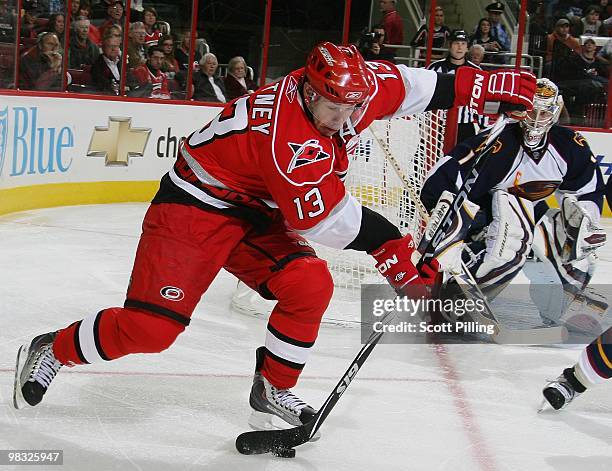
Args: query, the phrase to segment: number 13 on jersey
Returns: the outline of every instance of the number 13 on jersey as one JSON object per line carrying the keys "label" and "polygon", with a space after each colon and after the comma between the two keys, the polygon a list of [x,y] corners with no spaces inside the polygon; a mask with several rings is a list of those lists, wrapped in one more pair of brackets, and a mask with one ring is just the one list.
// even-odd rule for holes
{"label": "number 13 on jersey", "polygon": [[298,219],[303,220],[305,219],[304,212],[305,209],[313,209],[306,212],[308,218],[315,218],[324,212],[325,208],[321,193],[318,187],[314,187],[301,197],[297,197],[293,199],[297,211]]}

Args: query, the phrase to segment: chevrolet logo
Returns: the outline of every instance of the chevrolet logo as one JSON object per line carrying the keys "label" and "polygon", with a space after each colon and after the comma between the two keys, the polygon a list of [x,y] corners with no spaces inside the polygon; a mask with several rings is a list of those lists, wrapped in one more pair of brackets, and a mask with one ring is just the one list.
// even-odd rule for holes
{"label": "chevrolet logo", "polygon": [[127,166],[129,162],[129,157],[143,157],[146,146],[151,130],[150,128],[131,128],[131,118],[117,117],[109,117],[109,123],[107,127],[99,126],[95,127],[87,153],[87,156],[98,157],[105,157],[105,166]]}

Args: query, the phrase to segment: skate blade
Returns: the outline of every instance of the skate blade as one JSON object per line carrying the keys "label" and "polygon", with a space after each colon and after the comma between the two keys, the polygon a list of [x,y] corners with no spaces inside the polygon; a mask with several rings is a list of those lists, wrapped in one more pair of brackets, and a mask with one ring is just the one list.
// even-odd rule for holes
{"label": "skate blade", "polygon": [[29,405],[25,400],[22,393],[21,388],[20,374],[24,367],[27,359],[27,353],[28,345],[22,345],[19,349],[17,354],[15,372],[14,382],[13,397],[13,406],[17,409],[22,409],[29,406]]}
{"label": "skate blade", "polygon": [[[257,411],[252,411],[248,421],[249,426],[254,430],[258,431],[281,430],[292,428],[296,426],[286,422],[276,415]],[[319,429],[309,441],[314,442],[321,438],[321,433]]]}
{"label": "skate blade", "polygon": [[545,399],[543,399],[537,411],[538,414],[549,410],[554,410],[547,400]]}

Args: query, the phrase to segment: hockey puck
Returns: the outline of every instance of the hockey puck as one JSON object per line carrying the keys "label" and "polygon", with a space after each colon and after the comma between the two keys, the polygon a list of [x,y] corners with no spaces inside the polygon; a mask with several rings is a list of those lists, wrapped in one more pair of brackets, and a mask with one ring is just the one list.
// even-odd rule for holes
{"label": "hockey puck", "polygon": [[274,450],[273,449],[272,453],[274,456],[284,458],[294,458],[296,455],[296,450],[292,448],[278,448]]}

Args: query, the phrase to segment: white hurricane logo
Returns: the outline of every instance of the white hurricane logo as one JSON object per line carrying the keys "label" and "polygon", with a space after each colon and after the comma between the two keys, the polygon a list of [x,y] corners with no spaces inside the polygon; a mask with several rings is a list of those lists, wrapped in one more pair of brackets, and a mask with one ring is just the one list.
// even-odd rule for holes
{"label": "white hurricane logo", "polygon": [[160,291],[161,296],[168,300],[173,301],[181,301],[184,297],[184,292],[179,288],[171,286],[164,286]]}
{"label": "white hurricane logo", "polygon": [[296,169],[303,166],[325,160],[330,158],[330,154],[324,151],[318,140],[314,139],[311,139],[302,144],[288,143],[294,153],[286,172],[289,174]]}

